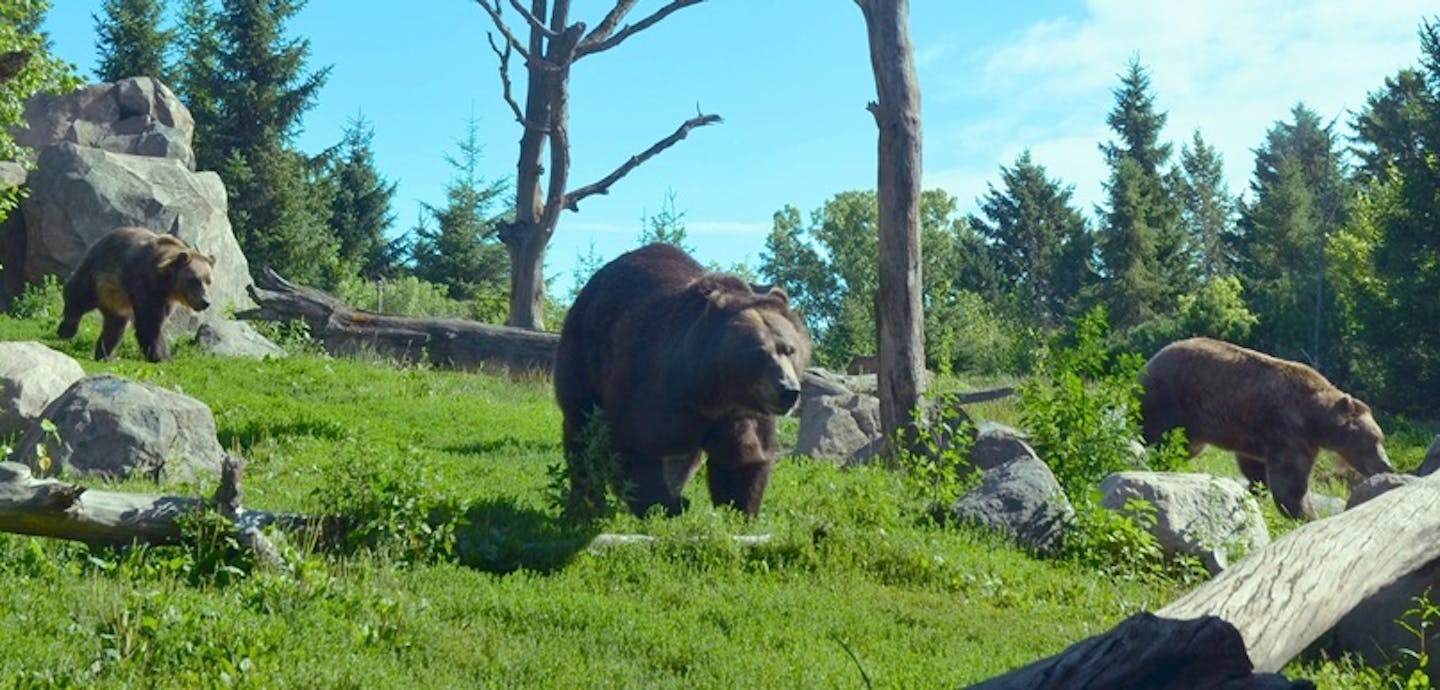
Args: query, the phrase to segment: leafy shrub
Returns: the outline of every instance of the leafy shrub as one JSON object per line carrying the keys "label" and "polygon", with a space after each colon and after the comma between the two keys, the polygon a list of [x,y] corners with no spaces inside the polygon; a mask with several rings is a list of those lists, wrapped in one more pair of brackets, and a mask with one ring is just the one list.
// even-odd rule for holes
{"label": "leafy shrub", "polygon": [[984,375],[1011,374],[1027,370],[1029,366],[1028,357],[1035,343],[1035,333],[1022,325],[1022,321],[1007,317],[974,291],[959,290],[941,304],[928,305],[926,311],[926,335],[929,366],[942,373],[959,372]]}
{"label": "leafy shrub", "polygon": [[1030,432],[1033,446],[1050,467],[1069,496],[1084,496],[1109,473],[1134,468],[1138,459],[1133,446],[1140,434],[1138,373],[1143,363],[1137,354],[1111,355],[1104,345],[1108,329],[1105,310],[1099,307],[1078,319],[1073,346],[1064,349],[1054,344],[1041,349],[1036,358],[1036,373],[1019,387],[1019,406],[1022,426]]}
{"label": "leafy shrub", "polygon": [[1201,582],[1209,576],[1199,560],[1186,556],[1168,558],[1150,531],[1157,522],[1156,506],[1142,499],[1129,499],[1119,512],[1102,507],[1097,493],[1092,491],[1075,503],[1076,515],[1065,535],[1061,553],[1064,558],[1115,577],[1134,579],[1166,577],[1186,582]]}
{"label": "leafy shrub", "polygon": [[600,409],[596,407],[583,430],[579,453],[547,467],[548,483],[547,492],[551,506],[571,520],[584,521],[606,518],[626,510],[626,499],[632,489],[623,479],[620,472],[621,462],[613,449],[608,426]]}
{"label": "leafy shrub", "polygon": [[22,293],[13,300],[9,312],[12,316],[22,319],[35,319],[40,320],[59,319],[64,310],[63,284],[56,275],[46,275],[40,285],[28,284]]}
{"label": "leafy shrub", "polygon": [[414,317],[461,318],[490,323],[502,323],[507,315],[509,306],[508,295],[502,292],[482,292],[470,301],[452,299],[446,286],[424,280],[411,274],[379,282],[371,281],[355,276],[340,280],[336,288],[336,296],[348,305],[373,312]]}
{"label": "leafy shrub", "polygon": [[970,460],[970,452],[973,445],[973,424],[965,415],[952,393],[938,397],[933,405],[931,419],[925,420],[917,410],[913,444],[898,444],[897,461],[904,474],[909,489],[928,503],[932,513],[949,507],[967,491],[978,484],[980,473],[975,471]]}
{"label": "leafy shrub", "polygon": [[351,549],[369,549],[383,552],[398,563],[433,563],[452,559],[455,548],[455,535],[465,513],[464,507],[448,497],[437,495],[426,489],[439,483],[425,473],[416,474],[412,469],[373,464],[352,464],[330,485],[313,492],[320,505],[320,515],[340,517],[344,523],[344,545]]}

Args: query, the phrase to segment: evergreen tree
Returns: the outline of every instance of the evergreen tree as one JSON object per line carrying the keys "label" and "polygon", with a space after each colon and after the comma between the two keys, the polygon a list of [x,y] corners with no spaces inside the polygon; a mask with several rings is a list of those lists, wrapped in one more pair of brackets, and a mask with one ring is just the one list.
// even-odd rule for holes
{"label": "evergreen tree", "polygon": [[1260,320],[1252,332],[1252,344],[1268,352],[1321,365],[1326,357],[1325,317],[1328,312],[1324,251],[1328,237],[1346,222],[1346,181],[1331,125],[1323,125],[1318,115],[1302,104],[1292,110],[1293,123],[1275,123],[1257,151],[1254,178],[1250,186],[1255,200],[1242,206],[1240,216],[1239,269],[1247,289],[1247,303]]}
{"label": "evergreen tree", "polygon": [[96,25],[98,64],[95,70],[96,77],[102,82],[111,82],[130,77],[145,76],[154,77],[170,83],[169,75],[165,69],[166,55],[175,36],[174,30],[160,28],[166,7],[165,0],[105,0],[102,6],[103,14],[92,15]]}
{"label": "evergreen tree", "polygon": [[1103,219],[1097,238],[1104,279],[1102,294],[1116,328],[1129,328],[1175,309],[1178,296],[1190,290],[1196,282],[1189,247],[1180,224],[1180,206],[1171,192],[1178,184],[1178,173],[1164,170],[1171,154],[1171,144],[1159,142],[1167,114],[1156,111],[1148,74],[1134,58],[1115,93],[1116,105],[1106,119],[1119,138],[1100,147],[1112,174],[1105,185],[1110,207],[1099,212]]}
{"label": "evergreen tree", "polygon": [[446,188],[446,203],[442,206],[423,205],[427,216],[413,231],[415,238],[412,253],[415,274],[419,278],[445,286],[451,298],[461,300],[481,300],[489,307],[482,310],[487,320],[503,320],[508,302],[508,256],[498,237],[498,224],[504,217],[495,210],[507,188],[503,181],[487,181],[478,174],[482,148],[478,138],[478,122],[472,118],[468,123],[466,137],[458,143],[459,157],[446,155],[446,160],[456,173]]}
{"label": "evergreen tree", "polygon": [[1232,269],[1235,238],[1235,225],[1236,201],[1227,188],[1223,173],[1223,156],[1205,141],[1197,128],[1189,144],[1181,147],[1181,179],[1182,223],[1195,254],[1199,276],[1204,281],[1228,275]]}
{"label": "evergreen tree", "polygon": [[1092,241],[1084,217],[1071,204],[1073,189],[1047,177],[1045,168],[1034,162],[1028,149],[1009,168],[1001,167],[1002,190],[991,184],[979,207],[984,218],[972,217],[970,223],[988,242],[996,269],[1018,311],[1031,325],[1049,328],[1057,326],[1061,320],[1074,314],[1081,288],[1093,281],[1093,269],[1091,265]]}
{"label": "evergreen tree", "polygon": [[218,170],[228,156],[228,152],[216,141],[223,126],[220,104],[220,95],[225,87],[220,75],[220,57],[223,47],[218,21],[209,0],[180,0],[178,26],[176,30],[177,58],[170,70],[176,92],[189,110],[195,123],[193,144],[197,168],[201,170]]}
{"label": "evergreen tree", "polygon": [[1368,259],[1368,266],[1355,267],[1362,289],[1357,300],[1358,333],[1364,344],[1355,357],[1353,369],[1375,371],[1376,398],[1389,409],[1416,414],[1433,414],[1434,399],[1440,398],[1440,290],[1440,172],[1440,19],[1423,22],[1420,28],[1421,59],[1419,67],[1402,70],[1370,97],[1355,123],[1362,174],[1361,216],[1344,238],[1352,243],[1336,248]]}
{"label": "evergreen tree", "polygon": [[637,241],[640,246],[656,243],[668,243],[692,253],[693,249],[688,242],[688,236],[684,220],[685,213],[676,209],[674,191],[669,189],[658,213],[651,215],[642,212],[641,223],[642,229]]}
{"label": "evergreen tree", "polygon": [[330,196],[329,223],[332,232],[338,240],[340,260],[368,279],[394,276],[397,271],[405,249],[402,243],[393,242],[386,237],[386,231],[394,224],[395,216],[390,208],[397,184],[383,179],[376,169],[372,147],[373,129],[362,115],[349,122],[338,148],[326,167],[326,179],[332,190]]}
{"label": "evergreen tree", "polygon": [[219,22],[218,87],[212,92],[220,117],[213,125],[212,143],[222,160],[219,169],[230,190],[230,215],[237,237],[253,268],[269,266],[298,281],[325,285],[336,280],[338,242],[327,227],[328,198],[313,182],[316,173],[313,162],[289,146],[305,110],[312,106],[330,68],[306,74],[303,67],[309,52],[308,40],[285,38],[284,25],[306,4],[301,0],[223,0]]}

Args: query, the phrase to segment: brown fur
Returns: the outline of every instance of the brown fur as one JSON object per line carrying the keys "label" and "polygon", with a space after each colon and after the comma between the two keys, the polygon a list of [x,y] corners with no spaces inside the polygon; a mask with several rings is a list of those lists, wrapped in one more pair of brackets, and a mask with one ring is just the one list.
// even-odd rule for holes
{"label": "brown fur", "polygon": [[1145,390],[1142,406],[1145,440],[1152,444],[1171,428],[1185,427],[1192,456],[1208,444],[1234,452],[1242,472],[1253,483],[1267,483],[1280,510],[1293,517],[1315,517],[1308,495],[1309,476],[1319,449],[1334,450],[1344,461],[1365,476],[1393,471],[1383,447],[1384,436],[1366,404],[1338,389],[1319,373],[1307,366],[1206,337],[1174,342],[1153,355],[1140,376]]}
{"label": "brown fur", "polygon": [[[702,449],[707,457],[710,496],[716,505],[731,505],[754,517],[759,509],[777,451],[774,416],[790,409],[799,397],[800,378],[809,356],[809,338],[781,289],[760,292],[735,275],[709,272],[682,251],[670,245],[654,244],[623,255],[600,269],[580,292],[562,328],[554,375],[557,398],[564,416],[565,451],[572,464],[582,450],[581,435],[596,407],[602,410],[614,450],[621,460],[620,475],[630,485],[629,508],[638,515],[657,504],[673,515],[684,509],[681,490],[699,468]],[[578,484],[572,471],[572,500],[595,506],[606,488]]]}
{"label": "brown fur", "polygon": [[154,362],[169,360],[170,355],[161,331],[174,303],[180,303],[198,312],[210,306],[206,293],[212,281],[214,259],[192,249],[176,237],[136,227],[122,227],[111,232],[92,245],[64,286],[65,312],[58,331],[61,338],[68,339],[76,334],[81,318],[91,310],[99,309],[103,319],[102,333],[96,344],[95,359],[111,359],[127,325],[133,317],[137,340],[147,360]]}

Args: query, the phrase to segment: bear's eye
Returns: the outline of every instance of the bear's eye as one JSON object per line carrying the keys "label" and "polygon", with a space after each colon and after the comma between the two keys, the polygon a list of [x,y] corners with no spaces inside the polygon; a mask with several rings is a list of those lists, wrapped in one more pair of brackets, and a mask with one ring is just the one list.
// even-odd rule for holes
{"label": "bear's eye", "polygon": [[778,354],[781,356],[789,356],[795,353],[795,349],[790,344],[782,343],[777,345],[776,349]]}

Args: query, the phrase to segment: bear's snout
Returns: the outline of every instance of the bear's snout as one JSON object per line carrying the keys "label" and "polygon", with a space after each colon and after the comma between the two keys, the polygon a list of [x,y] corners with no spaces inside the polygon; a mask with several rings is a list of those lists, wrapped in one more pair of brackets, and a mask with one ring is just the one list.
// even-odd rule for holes
{"label": "bear's snout", "polygon": [[801,391],[800,387],[797,382],[787,380],[782,382],[779,388],[778,394],[779,402],[782,408],[779,412],[783,413],[787,412],[794,407],[799,398]]}
{"label": "bear's snout", "polygon": [[206,310],[210,306],[210,302],[204,298],[200,298],[194,301],[196,302],[192,305],[196,311],[202,311]]}

